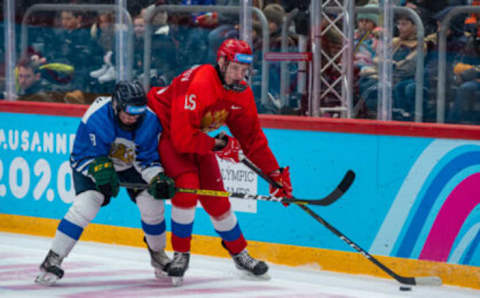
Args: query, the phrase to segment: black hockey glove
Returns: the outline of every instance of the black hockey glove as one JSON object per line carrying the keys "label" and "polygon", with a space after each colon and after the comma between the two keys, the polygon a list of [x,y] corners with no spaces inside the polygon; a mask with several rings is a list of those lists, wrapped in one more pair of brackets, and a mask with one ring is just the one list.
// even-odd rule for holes
{"label": "black hockey glove", "polygon": [[96,189],[100,192],[105,196],[105,201],[109,201],[110,197],[117,197],[119,190],[119,182],[117,174],[110,159],[106,157],[98,157],[91,163],[88,169],[88,173],[94,177],[96,185]]}
{"label": "black hockey glove", "polygon": [[175,183],[173,179],[167,176],[163,173],[159,173],[158,175],[153,178],[149,184],[148,192],[156,199],[168,199],[172,198],[175,194]]}

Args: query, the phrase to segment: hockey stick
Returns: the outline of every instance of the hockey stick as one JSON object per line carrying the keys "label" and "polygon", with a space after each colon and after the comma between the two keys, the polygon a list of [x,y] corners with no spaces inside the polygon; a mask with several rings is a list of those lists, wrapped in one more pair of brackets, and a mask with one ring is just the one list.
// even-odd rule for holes
{"label": "hockey stick", "polygon": [[[348,170],[341,181],[335,189],[325,197],[314,200],[310,200],[317,202],[309,204],[316,205],[326,206],[333,203],[341,197],[349,188],[353,182],[355,178],[355,174],[352,170]],[[244,164],[249,168],[264,179],[269,183],[278,188],[282,188],[278,183],[274,181],[260,170],[257,166],[253,164],[250,160],[244,157],[240,160]],[[292,198],[293,202],[291,203],[298,203],[295,201],[307,201],[305,200]],[[287,199],[281,202],[290,203]]]}
{"label": "hockey stick", "polygon": [[438,276],[415,277],[408,277],[402,276],[398,274],[393,271],[370,254],[355,243],[342,233],[309,208],[307,206],[299,205],[299,207],[309,214],[328,229],[351,247],[357,251],[393,278],[402,284],[411,285],[432,285],[439,286],[442,284],[442,280]]}
{"label": "hockey stick", "polygon": [[[442,284],[442,280],[438,276],[415,277],[408,277],[402,276],[396,273],[389,268],[367,252],[334,227],[313,211],[305,205],[299,205],[300,208],[306,212],[333,233],[362,255],[389,275],[400,283],[410,285],[434,285],[438,286]],[[266,175],[257,167],[247,159],[243,159],[242,162],[272,185],[279,187],[280,185]]]}
{"label": "hockey stick", "polygon": [[[195,194],[199,195],[219,197],[229,197],[239,199],[244,199],[257,200],[279,202],[283,203],[306,204],[325,206],[329,204],[330,198],[326,202],[324,199],[316,200],[307,199],[291,198],[286,198],[271,196],[260,195],[256,194],[236,193],[237,192],[232,193],[224,191],[213,190],[209,189],[200,189],[180,188],[176,188],[176,191],[179,192]],[[133,183],[121,182],[120,185],[121,186],[132,189],[144,189],[148,188],[148,185],[143,183]]]}

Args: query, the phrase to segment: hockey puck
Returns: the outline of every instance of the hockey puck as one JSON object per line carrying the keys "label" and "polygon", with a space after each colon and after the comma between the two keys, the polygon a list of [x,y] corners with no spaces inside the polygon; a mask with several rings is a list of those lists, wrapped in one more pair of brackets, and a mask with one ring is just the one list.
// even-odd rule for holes
{"label": "hockey puck", "polygon": [[399,289],[401,291],[410,291],[413,289],[411,287],[407,286],[400,286]]}

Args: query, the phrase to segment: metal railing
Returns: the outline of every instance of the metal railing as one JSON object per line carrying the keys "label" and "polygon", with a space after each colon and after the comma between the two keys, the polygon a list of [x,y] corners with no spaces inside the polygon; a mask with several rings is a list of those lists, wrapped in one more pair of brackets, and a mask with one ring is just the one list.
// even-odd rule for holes
{"label": "metal railing", "polygon": [[[282,107],[287,105],[288,88],[290,80],[288,73],[288,62],[283,60],[280,64],[280,103]],[[289,12],[283,21],[281,31],[281,52],[288,52],[288,39],[289,33],[288,29],[292,21],[298,13],[300,11],[296,8]]]}

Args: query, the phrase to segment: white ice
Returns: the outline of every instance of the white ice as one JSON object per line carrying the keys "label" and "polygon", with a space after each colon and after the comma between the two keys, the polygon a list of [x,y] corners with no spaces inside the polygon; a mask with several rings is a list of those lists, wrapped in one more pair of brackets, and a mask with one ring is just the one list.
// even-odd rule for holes
{"label": "white ice", "polygon": [[38,268],[50,246],[51,238],[1,232],[0,237],[0,297],[66,297],[70,298],[83,297],[93,298],[100,297],[209,297],[331,297],[337,298],[360,297],[423,297],[480,297],[480,290],[444,285],[439,287],[416,286],[407,292],[399,291],[399,285],[395,280],[365,276],[342,274],[312,268],[283,266],[270,264],[270,280],[251,280],[234,268],[233,262],[229,259],[196,255],[192,255],[189,269],[186,274],[183,286],[174,288],[168,279],[155,279],[146,249],[132,247],[80,241],[62,264],[66,275],[52,287],[45,287],[35,284],[33,280],[38,272]]}

